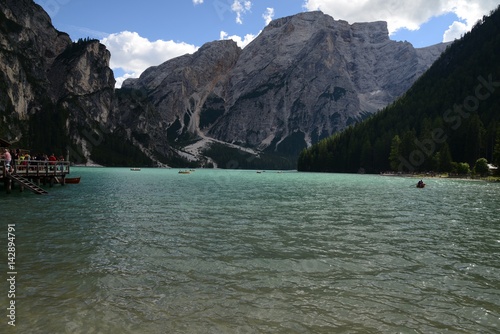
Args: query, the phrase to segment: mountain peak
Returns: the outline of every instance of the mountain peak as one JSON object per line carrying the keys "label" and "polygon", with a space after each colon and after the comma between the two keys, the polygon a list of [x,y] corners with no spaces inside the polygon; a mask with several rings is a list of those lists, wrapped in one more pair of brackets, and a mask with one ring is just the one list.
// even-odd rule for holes
{"label": "mountain peak", "polygon": [[335,19],[319,11],[302,13],[274,20],[248,45],[241,51],[232,41],[219,41],[207,43],[192,55],[186,55],[149,69],[133,82],[135,88],[148,90],[148,98],[159,112],[170,136],[176,140],[183,138],[199,139],[205,143],[212,141],[291,156],[297,155],[300,150],[364,118],[389,104],[406,91],[411,85],[433,62],[440,52],[417,52],[410,43],[401,43],[390,40],[386,21],[351,23]]}
{"label": "mountain peak", "polygon": [[364,22],[359,22],[351,24],[344,20],[336,20],[332,17],[320,11],[312,11],[310,12],[305,12],[286,17],[281,18],[271,21],[267,27],[263,30],[263,34],[269,33],[274,30],[280,29],[285,26],[284,31],[289,33],[295,30],[308,31],[306,30],[316,31],[324,29],[328,30],[343,31],[348,31],[352,32],[353,36],[360,38],[369,42],[370,43],[377,43],[384,42],[389,40],[389,33],[386,21]]}
{"label": "mountain peak", "polygon": [[353,35],[358,36],[362,38],[366,38],[367,42],[374,44],[386,42],[390,41],[389,33],[386,21],[378,21],[374,22],[354,23],[351,26],[353,33]]}

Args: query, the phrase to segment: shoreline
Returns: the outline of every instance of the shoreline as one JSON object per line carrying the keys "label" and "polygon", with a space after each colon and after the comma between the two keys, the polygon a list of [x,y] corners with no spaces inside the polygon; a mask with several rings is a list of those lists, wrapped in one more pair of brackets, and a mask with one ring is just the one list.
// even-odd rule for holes
{"label": "shoreline", "polygon": [[450,174],[433,174],[435,175],[427,174],[409,174],[387,173],[380,173],[380,176],[395,177],[416,178],[425,179],[423,178],[430,179],[445,179],[454,180],[473,181],[477,181],[494,182],[492,183],[500,182],[500,176],[492,176],[492,175],[485,177],[461,176],[459,175],[453,176],[448,175]]}

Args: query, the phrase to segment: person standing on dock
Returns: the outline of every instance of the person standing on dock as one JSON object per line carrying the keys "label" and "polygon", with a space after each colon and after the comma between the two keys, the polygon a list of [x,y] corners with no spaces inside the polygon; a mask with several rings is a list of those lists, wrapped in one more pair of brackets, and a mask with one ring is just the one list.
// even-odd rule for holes
{"label": "person standing on dock", "polygon": [[5,167],[8,172],[10,172],[11,166],[12,157],[9,151],[10,150],[6,148],[4,151],[4,154],[2,156],[5,160]]}
{"label": "person standing on dock", "polygon": [[17,166],[20,162],[20,150],[18,147],[13,153],[12,157],[12,161],[14,169],[15,172],[16,170],[16,164]]}
{"label": "person standing on dock", "polygon": [[57,160],[57,158],[56,158],[54,153],[52,153],[48,158],[49,164],[51,165],[50,169],[53,170],[54,170],[55,165]]}

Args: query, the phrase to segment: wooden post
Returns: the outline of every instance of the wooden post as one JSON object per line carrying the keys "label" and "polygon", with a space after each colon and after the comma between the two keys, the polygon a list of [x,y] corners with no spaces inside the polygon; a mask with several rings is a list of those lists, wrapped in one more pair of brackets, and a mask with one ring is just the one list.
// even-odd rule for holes
{"label": "wooden post", "polygon": [[10,178],[6,178],[5,181],[6,179],[6,190],[7,194],[10,194],[12,189],[12,182]]}
{"label": "wooden post", "polygon": [[4,160],[3,162],[2,160],[3,169],[2,167],[2,173],[4,182],[4,186],[7,194],[10,194],[11,190],[11,180],[7,177],[7,173]]}

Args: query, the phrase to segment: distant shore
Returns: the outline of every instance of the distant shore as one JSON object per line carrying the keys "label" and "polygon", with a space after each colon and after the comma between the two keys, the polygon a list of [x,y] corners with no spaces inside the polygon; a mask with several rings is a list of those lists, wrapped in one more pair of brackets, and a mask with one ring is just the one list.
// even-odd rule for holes
{"label": "distant shore", "polygon": [[388,172],[384,172],[379,174],[382,176],[396,177],[417,178],[421,178],[419,179],[428,178],[426,179],[433,178],[438,178],[458,180],[484,181],[491,182],[500,182],[500,176],[494,176],[492,175],[484,177],[475,176],[467,175],[458,175],[445,173],[441,174],[437,173],[400,173]]}

